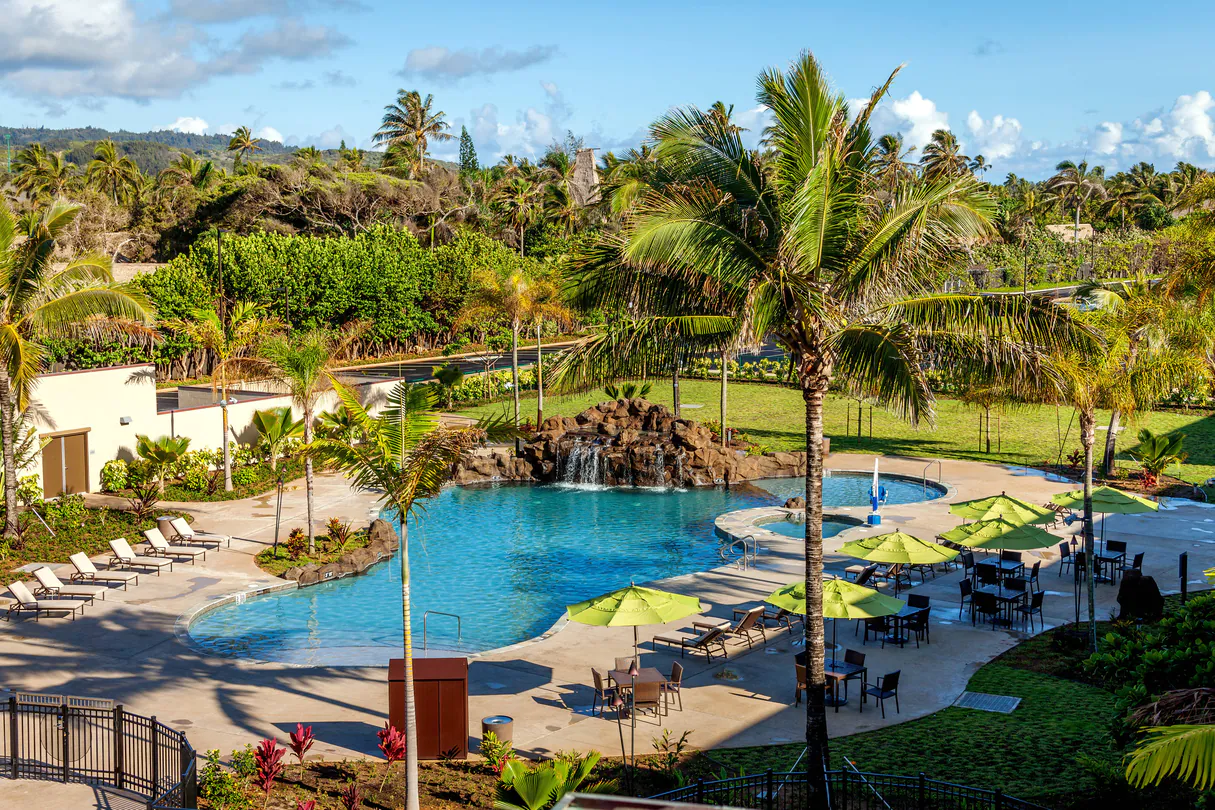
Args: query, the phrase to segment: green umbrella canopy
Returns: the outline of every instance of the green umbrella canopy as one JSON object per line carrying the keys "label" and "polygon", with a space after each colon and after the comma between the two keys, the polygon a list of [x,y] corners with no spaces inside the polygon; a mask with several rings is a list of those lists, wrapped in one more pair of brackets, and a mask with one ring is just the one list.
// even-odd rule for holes
{"label": "green umbrella canopy", "polygon": [[949,511],[956,516],[978,521],[984,521],[998,518],[1014,524],[1032,524],[1052,522],[1056,519],[1055,512],[1050,509],[1032,504],[1004,493],[997,495],[953,504]]}
{"label": "green umbrella canopy", "polygon": [[[825,618],[849,620],[893,615],[905,606],[901,600],[884,595],[873,589],[840,579],[833,579],[825,582],[823,588],[823,614]],[[805,615],[806,611],[805,582],[800,580],[774,591],[765,601],[770,604],[793,613]]]}
{"label": "green umbrella canopy", "polygon": [[594,626],[637,626],[662,624],[704,612],[698,598],[634,585],[566,607],[571,621]]}
{"label": "green umbrella canopy", "polygon": [[[1094,512],[1105,514],[1133,514],[1157,511],[1159,507],[1156,502],[1109,486],[1102,486],[1092,490],[1092,507]],[[1062,506],[1073,509],[1084,509],[1083,489],[1055,495],[1054,502]]]}
{"label": "green umbrella canopy", "polygon": [[1048,548],[1061,542],[1059,538],[1036,526],[1023,524],[1018,525],[999,518],[959,526],[942,534],[941,538],[960,545],[973,548],[1027,551]]}
{"label": "green umbrella canopy", "polygon": [[864,538],[847,543],[841,549],[842,553],[859,559],[890,564],[935,564],[951,560],[960,552],[935,543],[929,543],[900,531]]}

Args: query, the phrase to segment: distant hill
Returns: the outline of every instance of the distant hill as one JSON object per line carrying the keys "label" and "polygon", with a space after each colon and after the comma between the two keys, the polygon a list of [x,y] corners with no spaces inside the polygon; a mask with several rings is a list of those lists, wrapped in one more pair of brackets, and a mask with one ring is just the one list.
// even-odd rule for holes
{"label": "distant hill", "polygon": [[[13,128],[0,126],[0,139],[10,134],[14,147],[21,147],[36,142],[41,143],[49,149],[55,143],[60,150],[67,145],[111,139],[117,143],[135,141],[162,144],[166,146],[198,152],[221,152],[226,149],[230,137],[226,135],[199,135],[168,130],[145,132],[131,132],[123,130],[115,132],[93,127],[57,129],[44,128]],[[262,141],[262,151],[266,154],[276,154],[294,150],[276,141]]]}

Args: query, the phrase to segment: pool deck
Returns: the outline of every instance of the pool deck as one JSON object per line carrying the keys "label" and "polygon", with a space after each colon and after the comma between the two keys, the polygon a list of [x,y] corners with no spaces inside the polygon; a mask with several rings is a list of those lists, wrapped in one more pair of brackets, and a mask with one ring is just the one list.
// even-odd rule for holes
{"label": "pool deck", "polygon": [[[204,655],[179,637],[179,619],[197,607],[232,593],[265,587],[277,581],[256,568],[251,558],[273,540],[274,504],[269,496],[227,503],[172,505],[195,513],[199,527],[239,538],[194,566],[183,562],[161,576],[149,575],[128,591],[113,591],[75,622],[53,619],[0,623],[0,685],[12,689],[109,698],[186,732],[196,749],[229,751],[269,735],[283,739],[297,721],[313,725],[318,741],[312,756],[328,759],[377,754],[375,733],[386,721],[385,668],[300,667]],[[515,745],[524,752],[545,753],[574,748],[620,752],[616,721],[591,715],[591,666],[607,671],[614,657],[631,653],[632,631],[570,624],[547,638],[475,657],[470,668],[470,737],[479,738],[479,718],[496,713],[515,717]],[[701,748],[795,741],[804,735],[804,711],[793,707],[793,666],[796,637],[780,632],[752,651],[732,646],[729,661],[685,658],[684,708],[659,719],[642,717],[637,727],[637,750],[645,752],[663,727],[690,732],[689,744]],[[841,736],[929,714],[953,703],[974,670],[1024,637],[1020,633],[976,628],[958,620],[958,572],[913,587],[933,599],[931,645],[881,648],[875,641],[862,648],[850,625],[838,627],[840,642],[867,653],[870,677],[901,669],[900,715],[889,704],[885,721],[872,703],[859,713],[855,689],[850,704],[827,715],[831,736]],[[951,502],[1007,491],[1039,504],[1070,486],[998,465],[945,460],[942,476],[954,489],[942,500],[886,508],[881,529],[854,528],[826,541],[828,571],[838,571],[853,562],[835,552],[850,538],[899,528],[928,539],[959,522],[946,511]],[[1128,540],[1133,551],[1146,551],[1145,569],[1165,591],[1177,590],[1177,553],[1189,550],[1192,588],[1202,587],[1201,570],[1215,565],[1215,510],[1185,507],[1151,516],[1110,517],[1106,538]],[[766,532],[758,565],[745,571],[730,567],[664,580],[658,586],[700,597],[713,617],[729,619],[734,606],[754,604],[777,587],[801,576],[801,542]],[[317,522],[334,515],[364,523],[377,507],[371,495],[352,493],[342,478],[320,475],[317,486]],[[1060,624],[1072,615],[1070,579],[1058,579],[1053,563],[1042,570],[1047,626]],[[679,653],[651,649],[650,638],[690,627],[687,621],[642,630],[642,665],[668,670]],[[303,487],[297,483],[284,497],[283,526],[303,524]],[[833,469],[872,470],[873,456],[835,453],[827,462]],[[882,458],[883,471],[920,477],[925,461]],[[1098,586],[1099,616],[1115,607],[1115,587]],[[0,798],[15,783],[0,781]]]}

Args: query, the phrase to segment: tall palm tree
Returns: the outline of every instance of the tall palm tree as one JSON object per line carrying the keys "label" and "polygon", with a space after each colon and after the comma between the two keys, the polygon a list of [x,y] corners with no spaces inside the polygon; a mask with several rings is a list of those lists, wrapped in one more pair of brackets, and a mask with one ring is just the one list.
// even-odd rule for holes
{"label": "tall palm tree", "polygon": [[[1061,308],[1039,299],[931,294],[937,268],[962,260],[965,241],[986,233],[993,202],[971,176],[906,187],[886,206],[875,206],[865,192],[875,185],[871,172],[873,146],[868,117],[886,93],[895,73],[875,91],[866,108],[853,120],[843,95],[833,92],[816,59],[807,52],[785,72],[770,69],[759,77],[758,101],[772,111],[773,122],[764,134],[773,151],[765,169],[735,133],[726,132],[698,108],[675,110],[650,127],[658,159],[673,180],[641,196],[619,234],[607,236],[571,270],[571,300],[580,308],[634,309],[651,333],[723,335],[736,329],[755,338],[772,337],[793,356],[806,410],[807,458],[805,544],[808,775],[816,801],[823,802],[827,747],[824,684],[822,495],[824,398],[833,381],[870,397],[914,421],[930,419],[933,400],[924,371],[922,350],[929,345],[954,357],[953,364],[969,373],[988,374],[1002,368],[1036,374],[1036,349],[1068,339],[1075,330],[1072,317]],[[566,354],[557,378],[577,384],[633,361],[631,357],[600,351],[590,341]]]}
{"label": "tall palm tree", "polygon": [[494,190],[491,199],[492,204],[502,212],[505,223],[509,225],[517,238],[520,256],[524,256],[525,240],[525,233],[528,226],[535,222],[541,211],[545,193],[543,184],[538,183],[521,174],[506,177]]}
{"label": "tall palm tree", "polygon": [[608,205],[613,214],[622,215],[653,185],[661,182],[659,166],[654,156],[653,148],[648,144],[643,144],[638,148],[632,148],[620,158],[608,151],[602,159],[600,174],[600,196]]}
{"label": "tall palm tree", "polygon": [[992,168],[991,164],[987,162],[986,158],[981,154],[977,154],[968,162],[968,169],[973,173],[983,176],[987,170]]}
{"label": "tall palm tree", "polygon": [[926,179],[933,182],[962,177],[969,172],[969,157],[961,153],[961,147],[955,135],[947,129],[937,129],[932,133],[929,143],[922,149],[920,163],[923,168]]}
{"label": "tall palm tree", "polygon": [[37,173],[47,158],[48,153],[41,143],[34,142],[18,152],[11,165],[11,172],[16,178],[15,185],[18,190],[32,194],[36,184]]}
{"label": "tall palm tree", "polygon": [[248,126],[241,126],[232,134],[226,151],[236,153],[235,162],[237,167],[247,160],[248,156],[262,150],[261,139],[254,137]]}
{"label": "tall palm tree", "polygon": [[[16,220],[6,202],[0,199],[0,435],[3,447],[5,519],[3,537],[13,539],[18,533],[14,425],[19,412],[24,411],[45,365],[46,350],[41,340],[75,334],[84,329],[94,332],[124,331],[149,333],[154,310],[146,297],[132,286],[114,283],[107,256],[77,255],[59,269],[54,259],[57,242],[71,227],[82,208],[58,202]],[[18,243],[18,234],[26,238]]]}
{"label": "tall palm tree", "polygon": [[339,438],[317,438],[306,446],[306,454],[333,466],[349,478],[352,488],[377,493],[383,506],[395,513],[399,522],[404,668],[404,700],[406,745],[406,810],[419,810],[417,731],[413,677],[410,575],[407,521],[411,516],[418,520],[421,515],[414,508],[419,502],[439,494],[461,454],[484,440],[505,441],[515,436],[515,430],[489,421],[467,429],[440,428],[433,385],[399,383],[392,389],[379,416],[373,416],[359,401],[356,393],[335,379],[331,381],[343,407],[363,438],[355,444]]}
{"label": "tall palm tree", "polygon": [[95,145],[93,158],[86,167],[86,177],[88,182],[100,191],[109,193],[116,204],[127,199],[141,185],[142,175],[138,167],[130,157],[119,154],[116,144],[111,140],[102,140]]}
{"label": "tall palm tree", "polygon": [[403,142],[413,146],[416,164],[415,171],[420,172],[424,167],[430,141],[441,142],[450,140],[454,137],[448,132],[449,124],[445,121],[445,112],[432,110],[434,100],[430,93],[423,99],[418,91],[399,89],[396,101],[386,106],[380,129],[373,136],[374,142],[391,144]]}
{"label": "tall palm tree", "polygon": [[202,161],[189,154],[182,152],[179,157],[157,175],[157,185],[163,189],[175,189],[190,187],[200,191],[207,188],[220,176],[211,160]]}
{"label": "tall palm tree", "polygon": [[1112,178],[1105,184],[1106,195],[1102,210],[1106,217],[1118,217],[1121,225],[1125,227],[1128,214],[1134,216],[1143,205],[1143,199],[1142,191],[1132,183],[1128,177],[1120,173]]}
{"label": "tall palm tree", "polygon": [[76,164],[66,160],[64,152],[53,152],[47,154],[32,173],[32,186],[28,189],[35,198],[52,199],[65,195],[78,187],[80,179]]}
{"label": "tall palm tree", "polygon": [[[350,345],[363,334],[362,328],[352,328],[338,335],[318,329],[288,336],[275,335],[261,343],[252,354],[237,356],[227,363],[228,373],[248,378],[273,379],[285,388],[294,406],[302,412],[303,438],[306,444],[313,441],[319,400],[330,388],[339,366],[347,356]],[[309,554],[315,551],[314,516],[314,474],[312,457],[305,456],[306,509],[308,528]]]}
{"label": "tall palm tree", "polygon": [[883,188],[892,193],[902,184],[914,178],[914,170],[907,158],[916,150],[915,146],[905,148],[903,137],[898,134],[884,134],[877,140],[877,152],[875,158],[877,175]]}
{"label": "tall palm tree", "polygon": [[1078,164],[1066,159],[1056,165],[1056,173],[1047,181],[1046,188],[1056,201],[1065,208],[1069,207],[1075,209],[1075,219],[1074,240],[1079,243],[1079,228],[1082,209],[1091,200],[1101,200],[1105,198],[1106,192],[1103,182],[1104,171],[1101,166],[1090,168],[1085,160]]}
{"label": "tall palm tree", "polygon": [[212,388],[219,393],[222,413],[222,451],[225,491],[232,491],[229,420],[227,406],[229,385],[234,381],[233,374],[237,369],[235,361],[253,355],[262,343],[284,325],[277,317],[268,317],[262,305],[247,301],[237,303],[225,321],[214,309],[196,310],[190,319],[167,319],[161,323],[167,329],[186,335],[204,350],[210,353],[214,361],[212,372]]}

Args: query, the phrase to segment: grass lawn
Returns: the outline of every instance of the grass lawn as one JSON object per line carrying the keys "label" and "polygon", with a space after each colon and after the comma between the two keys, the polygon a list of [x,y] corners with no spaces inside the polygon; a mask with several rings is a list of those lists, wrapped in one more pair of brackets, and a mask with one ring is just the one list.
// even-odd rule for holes
{"label": "grass lawn", "polygon": [[[1079,448],[1078,428],[1070,410],[1038,405],[1008,411],[1000,420],[1000,441],[997,445],[996,415],[992,416],[991,454],[978,445],[979,411],[947,398],[937,402],[935,425],[917,428],[875,407],[872,413],[872,435],[869,439],[869,411],[866,407],[860,439],[856,435],[856,401],[831,394],[826,404],[825,433],[832,438],[832,451],[876,453],[934,458],[954,458],[1007,463],[1053,463],[1059,456],[1061,435],[1064,456]],[[732,383],[728,389],[727,425],[744,431],[751,440],[774,450],[804,450],[804,406],[799,390],[775,385]],[[1186,432],[1187,462],[1180,467],[1180,478],[1195,484],[1215,476],[1215,419],[1209,410],[1154,412],[1122,433],[1119,445],[1121,466],[1134,467],[1125,450],[1135,448],[1140,425],[1159,433]],[[699,404],[701,408],[684,407],[683,416],[698,420],[720,419],[720,384],[714,380],[681,379],[681,400],[685,406]],[[599,390],[562,397],[546,396],[546,416],[576,414],[608,397]],[[459,411],[472,416],[509,414],[510,400],[488,403]],[[670,406],[673,400],[669,381],[657,380],[648,399]],[[529,391],[523,398],[521,414],[525,418],[535,419],[535,395]],[[1099,431],[1097,455],[1101,455],[1105,431]],[[1109,413],[1101,412],[1098,424],[1108,424]]]}

